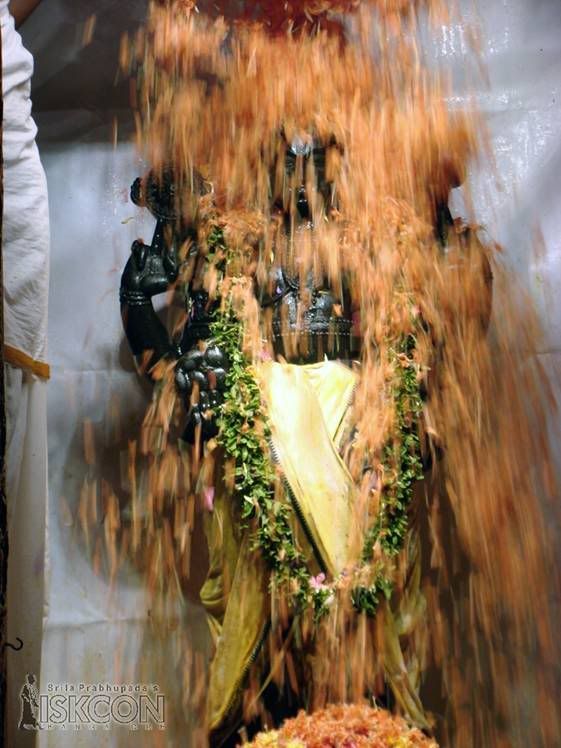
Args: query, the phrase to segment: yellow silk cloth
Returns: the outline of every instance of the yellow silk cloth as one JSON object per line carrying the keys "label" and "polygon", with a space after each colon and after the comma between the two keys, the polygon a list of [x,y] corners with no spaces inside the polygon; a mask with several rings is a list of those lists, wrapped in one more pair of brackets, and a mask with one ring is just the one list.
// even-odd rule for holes
{"label": "yellow silk cloth", "polygon": [[[349,473],[338,452],[338,446],[344,432],[357,375],[349,368],[339,363],[326,361],[318,364],[302,366],[269,362],[261,366],[257,372],[271,429],[273,455],[281,470],[287,487],[284,498],[296,507],[295,524],[299,545],[308,541],[313,551],[310,569],[314,574],[321,568],[331,579],[356,560],[351,555],[353,532],[353,505],[356,489]],[[207,610],[216,648],[211,667],[207,704],[209,729],[214,732],[229,719],[239,706],[243,681],[266,635],[270,619],[269,576],[259,552],[252,550],[250,536],[239,531],[239,521],[232,497],[222,481],[216,488],[214,510],[207,520],[206,528],[210,557],[210,571],[201,592],[201,599]],[[412,678],[404,663],[399,637],[410,625],[411,613],[394,618],[388,606],[385,636],[385,671],[398,701],[407,715],[420,726],[427,726]],[[413,593],[407,599],[411,610],[417,605],[418,594]]]}
{"label": "yellow silk cloth", "polygon": [[352,370],[336,362],[325,362],[307,366],[269,364],[259,372],[271,430],[274,454],[298,508],[299,517],[305,526],[319,564],[332,577],[337,576],[349,564],[355,485],[337,450],[337,442],[341,435],[344,418],[349,408],[357,377]]}

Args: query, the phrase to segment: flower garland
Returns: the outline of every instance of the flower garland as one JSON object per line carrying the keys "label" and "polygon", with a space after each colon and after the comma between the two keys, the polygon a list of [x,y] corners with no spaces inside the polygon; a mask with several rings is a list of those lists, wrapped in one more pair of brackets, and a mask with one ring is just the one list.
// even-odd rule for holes
{"label": "flower garland", "polygon": [[[235,464],[235,492],[241,501],[241,516],[244,521],[255,521],[255,545],[260,550],[273,573],[277,584],[286,584],[298,610],[312,606],[316,619],[322,617],[327,611],[338,585],[338,580],[326,585],[324,574],[314,578],[309,572],[305,557],[297,549],[290,522],[291,505],[275,498],[273,490],[275,474],[269,454],[270,431],[264,411],[259,387],[249,361],[242,350],[243,326],[230,308],[218,313],[210,329],[213,339],[229,358],[229,369],[226,381],[227,389],[220,416],[220,432],[218,440]],[[373,617],[383,596],[390,598],[393,585],[387,567],[390,560],[399,553],[403,546],[408,527],[407,514],[411,501],[414,482],[423,477],[417,425],[422,406],[415,365],[411,357],[414,347],[414,338],[411,334],[392,354],[396,364],[396,380],[394,386],[399,437],[397,445],[389,444],[384,448],[385,465],[395,464],[395,450],[399,449],[397,477],[388,480],[384,488],[380,511],[374,524],[365,539],[360,572],[371,577],[371,585],[354,588],[352,595],[353,604],[358,611]],[[375,543],[379,544],[388,560],[371,563]]]}
{"label": "flower garland", "polygon": [[[392,476],[383,485],[381,505],[377,518],[366,535],[362,556],[363,564],[370,564],[377,543],[388,560],[398,555],[404,545],[408,529],[408,511],[411,504],[414,483],[423,479],[423,468],[418,427],[423,406],[414,356],[416,341],[412,333],[403,338],[397,346],[389,348],[389,357],[396,373],[393,388],[398,438],[383,447],[383,462],[384,474]],[[356,608],[374,616],[382,594],[389,599],[393,586],[391,578],[384,573],[385,564],[379,563],[373,584],[368,587],[361,586],[353,589],[353,601]]]}
{"label": "flower garland", "polygon": [[[279,501],[274,492],[275,471],[270,454],[271,434],[255,373],[243,349],[244,326],[227,302],[215,314],[211,329],[212,340],[223,350],[229,360],[224,401],[220,409],[218,442],[234,465],[234,490],[241,503],[241,518],[245,523],[253,523],[255,546],[262,554],[272,572],[276,585],[286,588],[297,610],[312,608],[316,621],[327,613],[341,581],[337,578],[328,584],[323,573],[314,578],[309,571],[306,557],[298,550],[291,525],[292,505],[286,501]],[[355,587],[350,594],[356,611],[374,616],[381,600],[390,598],[393,588],[392,561],[403,548],[408,528],[408,511],[411,503],[414,483],[423,478],[418,425],[422,409],[417,366],[414,360],[415,337],[411,333],[389,348],[388,355],[395,373],[392,385],[398,435],[384,446],[382,463],[385,477],[378,516],[365,537],[360,567],[355,572],[369,583]],[[207,239],[209,261],[218,260],[224,273],[231,259],[220,226],[212,227]],[[381,547],[380,560],[373,561],[375,546]]]}

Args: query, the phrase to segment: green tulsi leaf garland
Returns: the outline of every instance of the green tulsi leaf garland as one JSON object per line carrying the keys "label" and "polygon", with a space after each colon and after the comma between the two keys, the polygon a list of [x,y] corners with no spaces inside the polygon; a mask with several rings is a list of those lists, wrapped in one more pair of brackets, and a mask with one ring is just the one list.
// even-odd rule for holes
{"label": "green tulsi leaf garland", "polygon": [[[380,509],[377,518],[366,535],[362,556],[363,564],[370,565],[377,543],[388,561],[399,554],[404,545],[408,529],[408,512],[412,501],[414,484],[424,478],[418,427],[423,405],[419,387],[418,370],[413,357],[416,343],[414,335],[410,334],[402,338],[398,346],[389,348],[389,357],[395,372],[392,390],[396,414],[396,436],[383,447],[383,474],[390,477],[384,479]],[[379,562],[372,585],[353,590],[353,602],[356,608],[370,615],[374,614],[382,595],[389,599],[394,585],[386,571],[386,565]]]}
{"label": "green tulsi leaf garland", "polygon": [[213,340],[228,355],[229,367],[226,382],[227,390],[221,412],[219,442],[224,448],[227,456],[235,462],[235,492],[241,502],[241,516],[246,521],[254,521],[256,544],[274,574],[276,585],[286,585],[298,608],[303,609],[311,605],[316,615],[321,615],[325,610],[331,591],[319,583],[314,586],[314,580],[309,573],[305,557],[297,548],[290,523],[291,504],[277,500],[274,493],[275,473],[269,454],[270,433],[263,407],[259,387],[248,360],[242,350],[243,326],[230,308],[218,313],[211,329]]}

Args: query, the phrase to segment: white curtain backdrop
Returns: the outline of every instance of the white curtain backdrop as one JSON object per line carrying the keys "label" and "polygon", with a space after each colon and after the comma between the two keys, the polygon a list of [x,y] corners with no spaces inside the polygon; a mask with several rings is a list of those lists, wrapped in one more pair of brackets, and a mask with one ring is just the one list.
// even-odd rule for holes
{"label": "white curtain backdrop", "polygon": [[[23,28],[24,41],[35,57],[34,103],[41,152],[49,183],[52,236],[49,349],[52,376],[48,389],[49,494],[47,529],[40,526],[41,507],[34,506],[31,495],[23,499],[17,546],[22,550],[41,547],[41,532],[46,531],[47,585],[45,589],[40,690],[45,691],[48,683],[137,681],[141,673],[160,686],[167,698],[167,730],[161,734],[112,732],[40,733],[37,740],[40,747],[93,746],[195,746],[194,717],[184,712],[189,684],[182,681],[181,651],[174,636],[162,638],[150,630],[140,581],[133,569],[112,589],[104,573],[93,574],[91,549],[82,538],[75,518],[84,478],[103,479],[125,493],[127,440],[135,438],[149,394],[134,372],[121,329],[118,300],[119,277],[135,237],[151,238],[152,220],[128,201],[129,183],[145,169],[125,140],[132,126],[127,109],[127,85],[114,86],[119,38],[123,31],[141,21],[147,4],[142,0],[51,0],[42,4]],[[474,165],[469,176],[478,219],[504,247],[506,255],[536,299],[548,333],[541,355],[551,369],[561,364],[561,302],[555,291],[561,279],[561,3],[557,0],[481,0],[478,10],[482,37],[482,58],[488,74],[488,85],[477,79],[463,24],[435,30],[426,48],[435,61],[451,66],[458,90],[449,106],[462,107],[472,92],[489,125],[494,162]],[[208,646],[204,614],[196,598],[196,579],[181,614],[181,630],[195,651],[205,652]],[[92,421],[97,460],[88,466],[83,453],[84,420]],[[93,44],[81,49],[83,25],[91,14],[98,14]],[[14,731],[10,746],[26,745],[30,738]],[[543,237],[544,250],[537,257],[532,250],[538,231]],[[462,2],[468,22],[475,19],[472,1]],[[114,118],[120,126],[119,145],[112,147]],[[24,589],[17,616],[25,620]],[[454,196],[455,213],[462,209],[461,193]],[[14,726],[20,713],[7,715]],[[15,550],[10,563],[20,564]],[[478,81],[470,94],[469,80]]]}

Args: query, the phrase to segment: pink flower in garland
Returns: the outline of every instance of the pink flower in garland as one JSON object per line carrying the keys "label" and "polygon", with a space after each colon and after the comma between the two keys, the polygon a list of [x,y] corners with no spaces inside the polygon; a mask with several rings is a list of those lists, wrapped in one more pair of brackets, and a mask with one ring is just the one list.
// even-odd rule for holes
{"label": "pink flower in garland", "polygon": [[204,505],[205,509],[209,512],[213,512],[214,506],[215,489],[212,485],[203,489],[203,495]]}
{"label": "pink flower in garland", "polygon": [[310,585],[313,590],[318,591],[326,588],[325,581],[326,578],[324,573],[320,573],[315,577],[310,578]]}

